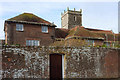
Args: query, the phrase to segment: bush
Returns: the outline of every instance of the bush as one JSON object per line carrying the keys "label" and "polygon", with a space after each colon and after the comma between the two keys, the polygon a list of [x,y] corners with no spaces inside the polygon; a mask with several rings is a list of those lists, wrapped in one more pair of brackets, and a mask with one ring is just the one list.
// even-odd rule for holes
{"label": "bush", "polygon": [[120,48],[120,44],[114,46],[117,48]]}

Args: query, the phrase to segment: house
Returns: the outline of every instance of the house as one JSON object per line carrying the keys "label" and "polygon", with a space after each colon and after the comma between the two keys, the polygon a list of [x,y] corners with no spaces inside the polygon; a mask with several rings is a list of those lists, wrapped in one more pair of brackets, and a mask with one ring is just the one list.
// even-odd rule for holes
{"label": "house", "polygon": [[118,34],[116,34],[111,30],[103,30],[97,29],[85,28],[86,29],[90,31],[91,32],[96,33],[94,34],[99,34],[100,36],[104,38],[104,40],[103,44],[107,45],[108,46],[113,46],[113,47],[118,44]]}
{"label": "house", "polygon": [[118,44],[118,34],[113,33],[111,30],[102,30],[98,29],[86,28],[82,26],[77,26],[71,29],[57,28],[55,32],[56,34],[55,38],[56,42],[54,42],[55,47],[56,45],[59,46],[57,45],[62,46],[86,46],[84,45],[91,46],[101,46],[105,45],[106,46],[113,47]]}
{"label": "house", "polygon": [[5,34],[5,44],[12,45],[17,45],[15,44],[26,46],[44,46],[42,45],[46,46],[50,44],[51,43],[53,43],[55,35],[55,29],[56,25],[45,20],[31,13],[25,13],[21,14],[15,17],[11,18],[7,20],[5,20],[4,30]]}
{"label": "house", "polygon": [[107,46],[115,47],[114,46],[116,41],[117,43],[118,39],[118,36],[110,30],[102,30],[98,29],[86,28],[82,26],[76,26],[75,28],[71,29],[68,36],[67,35],[68,39],[70,38],[74,38],[72,37],[80,39],[78,38],[80,38],[87,41],[88,43],[89,44],[94,46],[98,46],[96,45],[101,46],[105,44]]}

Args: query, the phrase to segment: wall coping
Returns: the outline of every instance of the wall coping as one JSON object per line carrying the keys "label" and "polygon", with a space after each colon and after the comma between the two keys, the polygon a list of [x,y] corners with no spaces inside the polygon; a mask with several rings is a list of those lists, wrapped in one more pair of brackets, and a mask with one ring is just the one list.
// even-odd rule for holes
{"label": "wall coping", "polygon": [[115,48],[109,47],[105,48],[107,47],[81,47],[67,46],[14,46],[10,45],[12,46],[7,45],[6,46],[2,46],[3,50],[5,48],[46,48],[51,49],[49,48],[54,49],[52,48],[57,49],[77,49],[84,48],[89,49],[87,48],[93,49],[91,48],[98,49],[116,49],[120,50],[120,48]]}

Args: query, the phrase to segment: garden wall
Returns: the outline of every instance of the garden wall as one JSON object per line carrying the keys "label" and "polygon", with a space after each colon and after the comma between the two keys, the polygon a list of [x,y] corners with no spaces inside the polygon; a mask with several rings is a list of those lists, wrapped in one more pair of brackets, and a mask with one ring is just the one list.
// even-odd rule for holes
{"label": "garden wall", "polygon": [[52,53],[65,54],[64,61],[64,77],[67,78],[118,78],[120,75],[120,69],[118,69],[120,60],[120,49],[104,48],[97,48],[83,47],[77,48],[79,47],[4,47],[2,50],[2,77],[5,78],[49,78],[49,70],[49,55]]}

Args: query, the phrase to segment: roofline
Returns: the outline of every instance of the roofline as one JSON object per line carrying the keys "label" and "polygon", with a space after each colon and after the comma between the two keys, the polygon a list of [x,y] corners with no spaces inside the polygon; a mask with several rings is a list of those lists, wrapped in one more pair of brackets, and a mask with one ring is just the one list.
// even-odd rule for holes
{"label": "roofline", "polygon": [[62,38],[55,38],[56,41],[64,41],[66,39]]}
{"label": "roofline", "polygon": [[56,28],[54,29],[64,30],[69,31],[69,29],[61,28]]}
{"label": "roofline", "polygon": [[76,36],[73,36],[65,38],[65,40],[74,38],[77,37],[75,38],[87,39],[95,39],[100,40],[104,40],[104,38],[100,37],[82,37]]}
{"label": "roofline", "polygon": [[111,32],[113,30],[105,30],[99,29],[89,28],[85,28],[85,29],[97,31],[104,31]]}
{"label": "roofline", "polygon": [[42,23],[34,22],[22,21],[10,20],[5,20],[5,22],[6,22],[19,23],[29,24],[40,25],[44,25],[49,26],[58,27],[56,25],[51,23],[52,24]]}
{"label": "roofline", "polygon": [[103,41],[106,42],[112,42],[110,41]]}

